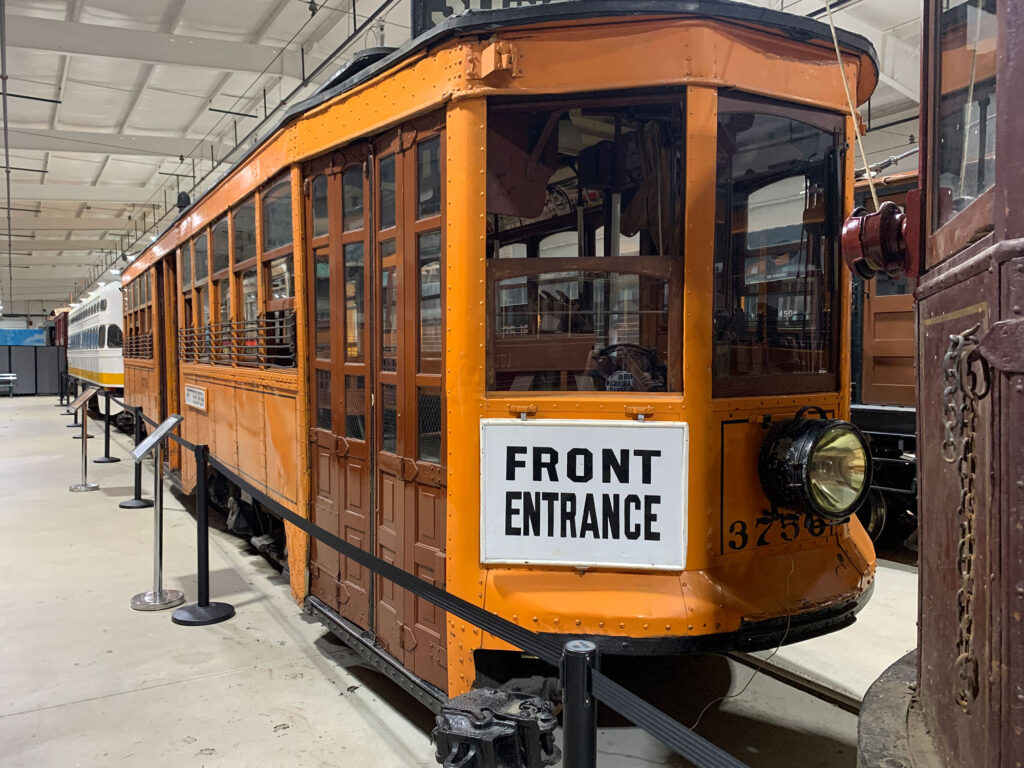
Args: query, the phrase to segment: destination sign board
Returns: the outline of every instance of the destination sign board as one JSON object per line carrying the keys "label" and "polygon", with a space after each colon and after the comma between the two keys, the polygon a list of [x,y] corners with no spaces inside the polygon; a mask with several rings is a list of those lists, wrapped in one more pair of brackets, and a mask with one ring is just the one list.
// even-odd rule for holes
{"label": "destination sign board", "polygon": [[669,570],[685,569],[688,427],[683,422],[639,422],[600,420],[545,420],[487,419],[481,420],[481,560],[485,563],[534,564]]}
{"label": "destination sign board", "polygon": [[536,5],[545,5],[566,0],[413,0],[412,7],[413,18],[412,25],[414,37],[441,23],[447,17],[470,10],[491,10],[517,8]]}

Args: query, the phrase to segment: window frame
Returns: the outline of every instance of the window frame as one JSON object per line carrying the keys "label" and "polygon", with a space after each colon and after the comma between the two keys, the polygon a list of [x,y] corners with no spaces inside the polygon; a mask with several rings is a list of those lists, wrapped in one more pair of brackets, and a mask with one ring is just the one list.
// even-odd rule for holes
{"label": "window frame", "polygon": [[[837,188],[833,193],[840,209],[836,217],[836,231],[832,233],[830,258],[833,269],[833,284],[831,288],[832,336],[827,358],[830,368],[828,373],[812,373],[774,374],[730,377],[723,381],[716,380],[713,367],[711,376],[712,397],[718,401],[738,397],[766,397],[790,394],[836,393],[840,390],[841,350],[850,337],[849,324],[843,313],[842,282],[843,268],[841,262],[840,237],[842,213],[847,190],[845,174],[841,170],[836,174]],[[778,117],[809,125],[827,133],[832,132],[836,137],[833,147],[842,154],[846,138],[846,116],[817,108],[738,92],[734,93],[719,91],[717,115],[744,112]],[[718,188],[717,159],[712,158],[710,172]],[[717,260],[717,234],[711,256],[712,270]],[[829,193],[825,190],[825,216],[827,222]],[[845,161],[836,164],[845,167]]]}

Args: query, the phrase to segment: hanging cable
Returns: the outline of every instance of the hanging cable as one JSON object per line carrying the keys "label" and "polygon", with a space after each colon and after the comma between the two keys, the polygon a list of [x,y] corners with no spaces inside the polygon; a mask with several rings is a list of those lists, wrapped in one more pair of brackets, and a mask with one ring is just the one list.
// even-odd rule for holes
{"label": "hanging cable", "polygon": [[[861,158],[864,167],[868,167],[867,158],[859,128],[855,108],[850,91],[839,46],[836,28],[833,20],[831,8],[832,0],[825,0],[825,6],[841,77],[851,117],[854,123],[854,131],[855,139]],[[871,195],[875,210],[879,207],[878,199],[874,183],[869,174],[868,181]]]}
{"label": "hanging cable", "polygon": [[7,238],[8,262],[8,298],[13,308],[14,289],[13,284],[13,266],[11,206],[12,202],[11,191],[10,145],[8,133],[9,120],[8,115],[8,100],[6,54],[6,0],[0,0],[0,80],[2,80],[2,109],[5,162],[6,196]]}

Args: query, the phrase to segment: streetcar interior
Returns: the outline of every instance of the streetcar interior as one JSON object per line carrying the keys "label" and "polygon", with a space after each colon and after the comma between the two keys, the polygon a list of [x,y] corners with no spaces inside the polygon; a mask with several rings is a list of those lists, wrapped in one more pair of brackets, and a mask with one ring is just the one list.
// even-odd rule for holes
{"label": "streetcar interior", "polygon": [[678,323],[670,322],[671,295],[681,296],[682,182],[682,113],[678,103],[561,103],[530,107],[495,107],[489,122],[488,183],[488,282],[492,340],[488,360],[488,387],[498,391],[680,391]]}

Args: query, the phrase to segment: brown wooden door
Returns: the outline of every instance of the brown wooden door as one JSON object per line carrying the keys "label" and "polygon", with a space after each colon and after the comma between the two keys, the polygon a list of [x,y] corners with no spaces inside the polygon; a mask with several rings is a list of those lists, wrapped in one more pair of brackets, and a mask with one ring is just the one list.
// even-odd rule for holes
{"label": "brown wooden door", "polygon": [[[445,493],[442,352],[443,313],[441,136],[435,131],[414,128],[395,132],[375,145],[324,159],[307,169],[307,224],[310,235],[310,306],[311,436],[314,523],[439,587],[444,587]],[[311,546],[311,592],[362,628],[373,629],[381,646],[411,671],[444,690],[447,683],[443,612],[379,576],[371,586],[368,572],[314,541]]]}
{"label": "brown wooden door", "polygon": [[906,279],[896,280],[880,279],[864,283],[862,401],[867,404],[914,406],[916,401],[914,368],[914,356],[915,332],[912,287]]}
{"label": "brown wooden door", "polygon": [[[366,324],[368,275],[365,264],[367,229],[364,210],[368,192],[366,173],[368,158],[366,146],[324,159],[308,168],[305,187],[307,227],[309,234],[309,319],[313,522],[359,548],[370,551],[371,522],[371,435],[367,433],[368,406],[365,395],[369,368],[368,338]],[[313,539],[310,552],[311,592],[364,630],[372,628],[369,573],[361,566]]]}
{"label": "brown wooden door", "polygon": [[[437,586],[444,587],[445,475],[443,464],[442,299],[441,196],[441,137],[436,131],[407,129],[379,143],[373,165],[375,230],[373,275],[376,315],[374,384],[376,445],[376,548],[378,556]],[[375,587],[376,634],[391,654],[418,675],[444,690],[447,682],[443,611],[378,577]]]}

